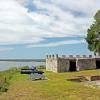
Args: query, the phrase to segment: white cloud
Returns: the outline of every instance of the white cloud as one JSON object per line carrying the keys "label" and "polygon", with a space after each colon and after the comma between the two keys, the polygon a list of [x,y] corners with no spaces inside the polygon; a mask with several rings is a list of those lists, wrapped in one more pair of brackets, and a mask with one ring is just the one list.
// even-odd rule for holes
{"label": "white cloud", "polygon": [[[38,9],[46,10],[51,17],[52,15],[55,19],[56,16],[58,19],[59,20],[55,20],[51,22],[52,24],[52,26],[48,25],[53,29],[54,27],[58,27],[59,28],[55,31],[53,32],[58,33],[60,32],[60,34],[63,33],[62,35],[64,35],[64,34],[72,36],[73,35],[86,35],[86,31],[92,20],[93,14],[93,12],[91,12],[92,16],[91,17],[86,13],[81,11],[81,13],[87,14],[87,15],[83,17],[84,16],[77,16],[77,17],[71,12],[73,11],[67,10],[63,10],[62,6],[58,6],[62,4],[66,9],[71,9],[66,7],[68,7],[67,5],[72,5],[70,4],[74,1],[63,0],[67,2],[64,3],[65,5],[63,5],[62,0],[61,1],[59,0],[52,0],[52,1],[51,5],[50,3],[44,3],[40,1],[42,0],[34,0],[33,4],[34,3],[36,6],[37,4]],[[74,7],[79,5],[73,5],[74,10],[73,8],[72,10],[74,11],[76,9],[77,12],[80,12],[80,9],[77,9]],[[82,3],[78,0],[79,4],[80,4]],[[56,4],[59,3],[59,5]],[[93,5],[92,8],[94,8]],[[89,2],[90,3],[93,1]],[[83,7],[82,4],[81,6]],[[85,6],[84,7],[85,9]]]}
{"label": "white cloud", "polygon": [[85,41],[83,40],[66,40],[64,41],[55,42],[51,43],[43,44],[32,45],[28,45],[27,48],[36,47],[51,47],[60,46],[68,44],[78,44],[85,43]]}
{"label": "white cloud", "polygon": [[35,36],[35,31],[32,30],[34,30],[36,26],[34,26],[34,24],[32,20],[28,15],[27,9],[26,9],[18,4],[15,0],[11,0],[7,1],[6,0],[2,0],[1,2],[0,0],[0,45],[13,44],[22,44],[35,43],[39,42],[43,40],[41,37]]}
{"label": "white cloud", "polygon": [[14,48],[0,48],[0,52],[10,51],[14,50]]}
{"label": "white cloud", "polygon": [[[50,0],[53,2],[51,3],[43,2],[43,0],[0,0],[0,45],[20,44],[32,44],[34,45],[41,42],[42,41],[44,41],[44,38],[60,37],[75,36],[85,36],[86,34],[87,29],[91,23],[91,22],[93,19],[92,18],[97,9],[99,9],[100,3],[100,1],[98,0],[73,0],[63,0],[63,3],[62,0]],[[38,11],[36,10],[29,12],[28,13],[29,8],[26,8],[26,5],[33,2],[33,5],[39,9]],[[83,13],[86,16],[75,16],[74,12],[73,14],[74,11]],[[54,44],[53,43],[49,43],[50,46],[54,46]],[[41,46],[45,46],[47,44],[45,44]],[[70,42],[73,43],[70,40],[68,43]]]}
{"label": "white cloud", "polygon": [[96,10],[100,9],[100,1],[98,0],[80,0],[82,1],[78,0],[63,0],[63,3],[62,0],[53,0],[51,1],[57,5],[59,5],[65,7],[67,9],[71,9],[69,10],[75,11],[82,12],[89,15],[90,16],[94,14],[95,14]]}

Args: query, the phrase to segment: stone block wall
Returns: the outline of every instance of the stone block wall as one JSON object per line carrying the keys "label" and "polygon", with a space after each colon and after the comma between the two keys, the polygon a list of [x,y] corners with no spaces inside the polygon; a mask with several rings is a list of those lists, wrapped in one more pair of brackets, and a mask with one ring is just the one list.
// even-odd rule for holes
{"label": "stone block wall", "polygon": [[54,56],[55,55],[48,55],[46,59],[46,69],[47,71],[60,72],[64,72],[69,71],[69,60],[67,59],[58,57],[58,55]]}
{"label": "stone block wall", "polygon": [[78,55],[75,57],[72,56],[74,55],[70,55],[69,57],[66,57],[64,54],[62,57],[58,57],[58,55],[53,56],[55,55],[48,55],[46,59],[46,69],[47,71],[60,72],[65,72],[69,71],[70,67],[75,67],[75,66],[70,66],[70,62],[74,60],[76,63],[76,72],[77,71],[83,70],[96,69],[96,59],[94,58],[92,58],[91,54],[88,58],[86,55],[83,55],[83,57],[81,57]]}
{"label": "stone block wall", "polygon": [[69,60],[68,59],[60,58],[58,60],[58,72],[64,72],[69,71]]}
{"label": "stone block wall", "polygon": [[86,58],[82,59],[77,59],[76,63],[78,64],[76,65],[79,69],[80,70],[85,70],[92,69],[96,69],[96,64],[95,59],[91,58]]}
{"label": "stone block wall", "polygon": [[48,55],[46,61],[46,70],[49,71],[58,72],[58,56],[56,55],[57,56],[52,55]]}

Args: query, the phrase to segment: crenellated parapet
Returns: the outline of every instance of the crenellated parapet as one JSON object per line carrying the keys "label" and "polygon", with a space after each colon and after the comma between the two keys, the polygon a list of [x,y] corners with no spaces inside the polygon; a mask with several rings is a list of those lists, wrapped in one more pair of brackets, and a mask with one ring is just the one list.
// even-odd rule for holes
{"label": "crenellated parapet", "polygon": [[62,58],[66,58],[66,55],[62,55]]}
{"label": "crenellated parapet", "polygon": [[81,56],[80,55],[76,55],[76,58],[80,58]]}
{"label": "crenellated parapet", "polygon": [[58,54],[54,55],[55,54],[51,55],[47,55],[46,58],[47,59],[53,59],[62,58],[66,59],[69,58],[73,59],[72,58],[76,59],[74,58],[92,58],[92,55],[87,55],[89,56],[85,55],[74,55],[76,56],[72,55],[68,55],[70,56],[64,55],[61,56],[61,58]]}
{"label": "crenellated parapet", "polygon": [[83,59],[84,58],[88,57],[86,55],[82,55]]}
{"label": "crenellated parapet", "polygon": [[54,55],[47,55],[46,59],[55,59],[59,58],[58,54]]}
{"label": "crenellated parapet", "polygon": [[69,58],[73,58],[74,56],[73,55],[69,55]]}
{"label": "crenellated parapet", "polygon": [[92,55],[89,55],[89,58],[92,58]]}

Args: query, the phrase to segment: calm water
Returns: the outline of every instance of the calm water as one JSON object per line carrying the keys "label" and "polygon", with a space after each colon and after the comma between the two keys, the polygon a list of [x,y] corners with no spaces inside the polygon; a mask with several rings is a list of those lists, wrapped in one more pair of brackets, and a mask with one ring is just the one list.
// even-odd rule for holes
{"label": "calm water", "polygon": [[32,67],[30,66],[36,66],[45,65],[45,62],[34,62],[36,61],[30,62],[25,62],[11,61],[0,61],[0,71],[10,69],[8,68],[15,67],[28,66]]}

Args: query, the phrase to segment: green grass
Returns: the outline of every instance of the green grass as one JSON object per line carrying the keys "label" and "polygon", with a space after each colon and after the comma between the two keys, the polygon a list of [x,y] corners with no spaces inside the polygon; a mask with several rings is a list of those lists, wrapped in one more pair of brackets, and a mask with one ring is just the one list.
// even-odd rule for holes
{"label": "green grass", "polygon": [[14,74],[18,72],[19,71],[15,68],[11,68],[11,69],[5,71],[1,71],[0,74],[0,95],[2,92],[6,92],[8,90],[10,81]]}
{"label": "green grass", "polygon": [[[19,68],[14,67],[7,70],[3,71],[0,71],[0,94],[2,94],[2,92],[7,92],[7,91],[9,88],[10,82],[14,75],[18,73],[19,73],[19,72],[21,68]],[[28,68],[28,66],[23,66],[22,68]]]}
{"label": "green grass", "polygon": [[10,86],[8,91],[4,93],[0,96],[0,100],[100,100],[100,89],[96,88],[87,87],[85,86],[80,82],[75,82],[67,81],[67,79],[74,78],[77,76],[84,75],[100,75],[100,70],[87,70],[89,71],[72,72],[60,73],[46,72],[45,70],[45,76],[49,78],[49,80],[41,80],[33,81],[29,80],[29,76],[27,75],[22,75],[19,73],[14,74],[10,81]]}

